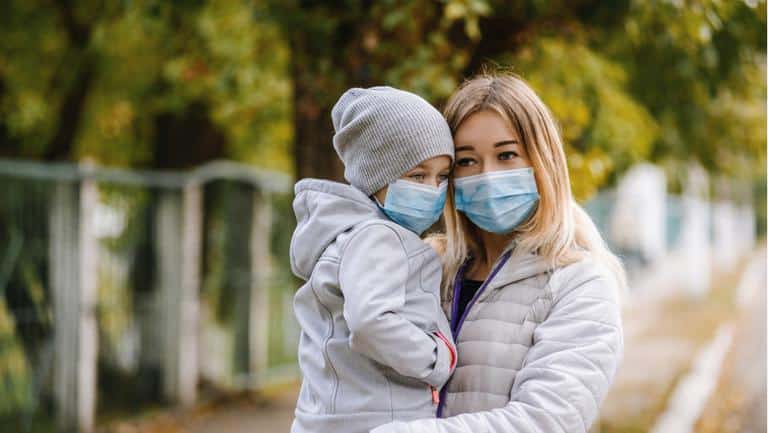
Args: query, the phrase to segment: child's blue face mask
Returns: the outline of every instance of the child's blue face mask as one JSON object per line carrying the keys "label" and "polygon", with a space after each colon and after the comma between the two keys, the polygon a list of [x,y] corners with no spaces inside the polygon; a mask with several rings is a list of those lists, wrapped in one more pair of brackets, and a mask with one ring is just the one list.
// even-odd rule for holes
{"label": "child's blue face mask", "polygon": [[377,203],[382,210],[391,220],[420,235],[438,220],[443,210],[446,200],[447,182],[443,182],[437,187],[402,180],[398,180],[388,185],[385,202],[383,206],[376,199]]}
{"label": "child's blue face mask", "polygon": [[538,205],[539,197],[532,167],[484,173],[455,179],[454,181],[456,208],[463,213],[476,225],[485,231],[500,234],[509,233],[530,217]]}

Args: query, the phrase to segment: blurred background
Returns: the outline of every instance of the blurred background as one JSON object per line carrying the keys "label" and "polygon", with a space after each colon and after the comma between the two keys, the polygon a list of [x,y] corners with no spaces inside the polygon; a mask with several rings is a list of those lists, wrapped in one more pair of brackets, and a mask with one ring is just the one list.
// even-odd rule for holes
{"label": "blurred background", "polygon": [[292,296],[299,283],[290,273],[287,250],[294,220],[290,205],[293,181],[306,176],[339,179],[343,170],[331,146],[330,108],[341,93],[350,86],[391,85],[419,93],[439,107],[462,80],[489,66],[513,71],[527,79],[555,114],[562,127],[574,190],[612,247],[626,262],[632,285],[624,300],[626,357],[592,432],[765,432],[766,150],[766,2],[757,0],[518,0],[310,1],[4,0],[0,6],[0,432],[287,432],[297,389],[296,347],[299,331],[292,314]]}

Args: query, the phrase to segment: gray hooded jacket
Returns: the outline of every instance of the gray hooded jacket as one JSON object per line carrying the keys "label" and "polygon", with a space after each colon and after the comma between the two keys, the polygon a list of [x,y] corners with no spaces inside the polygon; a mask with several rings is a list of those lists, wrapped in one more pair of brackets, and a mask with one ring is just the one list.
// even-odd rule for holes
{"label": "gray hooded jacket", "polygon": [[436,407],[430,387],[440,388],[447,380],[455,363],[455,349],[450,338],[450,327],[440,305],[441,266],[437,254],[414,233],[388,220],[371,199],[355,188],[341,183],[306,178],[296,184],[293,208],[299,223],[291,240],[290,255],[292,271],[307,282],[297,291],[294,302],[295,313],[302,330],[299,345],[299,359],[303,380],[292,427],[292,433],[324,432],[345,433],[363,433],[383,423],[435,417]]}

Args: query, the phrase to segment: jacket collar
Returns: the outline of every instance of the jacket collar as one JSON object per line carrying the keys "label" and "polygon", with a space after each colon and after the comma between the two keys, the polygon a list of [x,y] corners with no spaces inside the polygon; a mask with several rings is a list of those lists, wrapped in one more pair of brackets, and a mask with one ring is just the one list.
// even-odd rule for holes
{"label": "jacket collar", "polygon": [[520,252],[510,251],[511,256],[496,274],[492,281],[488,284],[487,291],[491,291],[504,286],[510,285],[534,276],[551,272],[553,268],[547,259],[531,252]]}

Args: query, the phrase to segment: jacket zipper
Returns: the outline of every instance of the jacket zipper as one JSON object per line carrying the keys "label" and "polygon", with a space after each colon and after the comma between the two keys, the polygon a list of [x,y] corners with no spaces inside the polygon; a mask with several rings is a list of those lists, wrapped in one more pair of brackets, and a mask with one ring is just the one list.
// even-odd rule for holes
{"label": "jacket zipper", "polygon": [[[481,286],[469,302],[465,308],[461,318],[456,317],[464,273],[467,263],[463,264],[457,273],[454,283],[454,290],[451,313],[451,329],[458,349],[458,335],[462,325],[471,308],[498,272],[508,260],[512,251],[507,251],[499,260]],[[445,396],[450,380],[445,384],[441,390],[438,398],[439,402],[437,410],[437,418],[441,418],[445,402]]]}
{"label": "jacket zipper", "polygon": [[[450,360],[449,369],[452,373],[457,363],[457,351],[454,345],[446,338],[442,332],[436,330],[435,334],[442,343],[445,344],[450,354]],[[440,403],[440,393],[436,387],[430,385],[429,389],[430,389],[432,398],[432,402],[436,405]]]}

